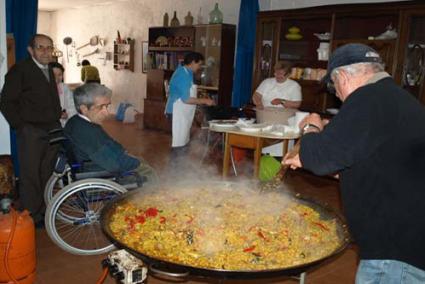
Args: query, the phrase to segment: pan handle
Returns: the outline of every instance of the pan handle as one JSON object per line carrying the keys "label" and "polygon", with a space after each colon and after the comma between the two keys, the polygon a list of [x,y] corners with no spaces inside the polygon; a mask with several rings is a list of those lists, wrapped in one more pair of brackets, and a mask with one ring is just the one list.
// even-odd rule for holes
{"label": "pan handle", "polygon": [[161,275],[170,277],[183,278],[188,276],[189,275],[189,271],[181,272],[174,272],[166,271],[162,270],[157,267],[154,266],[156,265],[155,263],[151,263],[149,266],[149,271],[153,272],[153,273]]}

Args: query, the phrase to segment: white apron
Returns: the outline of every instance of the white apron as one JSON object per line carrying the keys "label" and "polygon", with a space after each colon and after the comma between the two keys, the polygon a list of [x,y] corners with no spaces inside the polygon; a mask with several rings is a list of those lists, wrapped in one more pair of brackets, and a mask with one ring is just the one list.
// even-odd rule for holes
{"label": "white apron", "polygon": [[[186,104],[180,98],[173,104],[172,123],[172,147],[180,147],[184,146],[189,142],[190,138],[190,131],[194,117],[196,108],[196,104]],[[196,85],[192,84],[190,91],[190,97],[196,98],[197,94],[197,90]]]}

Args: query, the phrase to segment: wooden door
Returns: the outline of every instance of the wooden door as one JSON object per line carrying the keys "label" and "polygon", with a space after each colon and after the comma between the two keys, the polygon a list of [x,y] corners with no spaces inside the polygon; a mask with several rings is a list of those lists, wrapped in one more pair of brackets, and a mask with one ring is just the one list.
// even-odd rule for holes
{"label": "wooden door", "polygon": [[395,74],[394,57],[396,45],[396,39],[390,40],[376,40],[354,39],[346,39],[342,40],[333,40],[333,45],[332,51],[339,47],[346,44],[351,43],[361,43],[369,46],[376,50],[379,53],[385,64],[385,69],[389,74],[393,75]]}
{"label": "wooden door", "polygon": [[259,18],[257,22],[257,27],[256,50],[254,63],[254,67],[253,90],[255,90],[261,82],[265,79],[273,76],[273,67],[277,59],[277,54],[279,46],[279,41],[280,27],[281,19],[276,17],[277,18]]}

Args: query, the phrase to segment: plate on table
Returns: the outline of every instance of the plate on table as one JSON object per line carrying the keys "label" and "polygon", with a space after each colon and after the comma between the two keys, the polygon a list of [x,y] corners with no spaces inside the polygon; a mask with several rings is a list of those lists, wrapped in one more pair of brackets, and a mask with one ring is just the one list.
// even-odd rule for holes
{"label": "plate on table", "polygon": [[291,130],[291,129],[292,128],[287,125],[273,125],[272,129],[270,130],[270,134],[272,134],[278,136],[284,136],[285,134]]}
{"label": "plate on table", "polygon": [[234,127],[238,121],[236,120],[212,120],[210,121],[209,122],[210,126],[225,127]]}
{"label": "plate on table", "polygon": [[266,132],[271,130],[272,129],[272,125],[264,124],[251,124],[249,125],[238,125],[238,127],[241,131],[255,133],[263,131]]}

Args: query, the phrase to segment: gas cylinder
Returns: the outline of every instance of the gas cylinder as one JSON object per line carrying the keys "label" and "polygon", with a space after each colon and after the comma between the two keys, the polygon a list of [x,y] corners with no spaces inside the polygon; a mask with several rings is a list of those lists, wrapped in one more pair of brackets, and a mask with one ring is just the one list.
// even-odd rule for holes
{"label": "gas cylinder", "polygon": [[6,283],[11,284],[31,284],[35,282],[36,259],[35,244],[35,230],[34,223],[28,211],[18,212],[13,209],[9,210],[3,208],[2,212],[0,212],[0,284]]}

